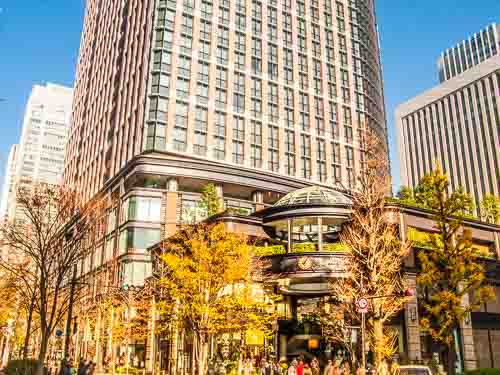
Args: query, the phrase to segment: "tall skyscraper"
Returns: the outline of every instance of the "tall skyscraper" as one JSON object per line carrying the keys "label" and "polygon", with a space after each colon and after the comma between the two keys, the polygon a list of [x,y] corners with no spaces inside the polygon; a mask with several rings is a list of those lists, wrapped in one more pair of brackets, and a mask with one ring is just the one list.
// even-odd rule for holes
{"label": "tall skyscraper", "polygon": [[70,121],[73,89],[49,83],[45,85],[35,85],[32,90],[25,111],[20,142],[11,149],[3,192],[2,199],[1,213],[6,215],[11,221],[16,216],[15,203],[15,194],[19,184],[44,183],[56,185],[62,183],[65,151]]}
{"label": "tall skyscraper", "polygon": [[485,194],[500,195],[500,154],[499,147],[500,128],[500,55],[496,55],[414,98],[398,106],[396,113],[402,184],[414,187],[422,177],[433,169],[434,162],[438,161],[449,177],[452,189],[462,186],[474,197],[479,215],[479,205]]}
{"label": "tall skyscraper", "polygon": [[439,81],[443,82],[456,76],[477,65],[493,56],[499,54],[500,46],[500,24],[493,23],[482,30],[459,43],[455,46],[444,51],[438,60]]}
{"label": "tall skyscraper", "polygon": [[0,204],[0,222],[8,217],[8,211],[11,206],[11,200],[14,195],[15,182],[16,170],[16,165],[18,145],[13,145],[10,151],[7,164],[5,169],[5,173],[4,182],[2,189],[2,194]]}
{"label": "tall skyscraper", "polygon": [[73,116],[65,168],[65,182],[77,188],[89,199],[99,192],[115,197],[116,206],[110,212],[103,253],[91,255],[81,268],[86,274],[118,256],[121,260],[120,282],[141,282],[148,260],[147,247],[176,230],[178,224],[197,216],[196,205],[201,188],[210,182],[215,183],[224,207],[250,212],[271,203],[292,190],[314,184],[352,186],[363,159],[360,141],[366,129],[372,129],[386,144],[387,138],[377,31],[373,0],[159,0],[88,0],[76,80]]}
{"label": "tall skyscraper", "polygon": [[375,129],[385,141],[386,131],[378,41],[372,1],[276,0],[267,2],[244,0],[201,0],[169,1],[133,0],[126,2],[115,0],[100,1],[88,0],[75,91],[74,113],[65,174],[66,181],[92,196],[123,169],[135,156],[148,152],[168,153],[275,174],[312,182],[353,184],[353,171],[360,164],[359,136],[365,126]]}

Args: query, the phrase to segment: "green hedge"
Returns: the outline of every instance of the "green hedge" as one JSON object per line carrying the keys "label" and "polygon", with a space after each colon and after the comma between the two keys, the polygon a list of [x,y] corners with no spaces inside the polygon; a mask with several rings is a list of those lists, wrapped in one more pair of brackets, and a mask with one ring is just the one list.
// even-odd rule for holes
{"label": "green hedge", "polygon": [[500,369],[498,368],[481,368],[483,369],[479,369],[468,371],[465,372],[465,375],[500,375]]}
{"label": "green hedge", "polygon": [[[8,362],[6,367],[4,371],[5,375],[33,375],[35,374],[38,361],[31,359],[25,360],[12,360]],[[46,371],[43,372],[46,373]]]}
{"label": "green hedge", "polygon": [[[270,246],[253,247],[253,254],[259,257],[286,254],[286,247],[282,245],[274,245]],[[315,252],[317,248],[315,243],[301,243],[297,244],[293,244],[292,249],[292,253],[302,253]],[[344,252],[348,251],[348,247],[346,245],[339,243],[324,243],[323,246],[323,252]]]}
{"label": "green hedge", "polygon": [[258,246],[253,247],[253,252],[254,256],[260,257],[267,256],[277,255],[286,253],[285,247],[281,245],[275,245],[273,246],[264,246],[256,247]]}

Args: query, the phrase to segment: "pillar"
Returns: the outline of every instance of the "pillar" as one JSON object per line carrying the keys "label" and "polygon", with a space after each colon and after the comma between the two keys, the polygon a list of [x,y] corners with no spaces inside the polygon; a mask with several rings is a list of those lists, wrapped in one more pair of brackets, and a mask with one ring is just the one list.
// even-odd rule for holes
{"label": "pillar", "polygon": [[323,248],[323,230],[322,225],[323,225],[322,221],[322,217],[318,217],[317,226],[318,224],[318,251],[321,252],[322,252]]}
{"label": "pillar", "polygon": [[[462,342],[463,353],[464,371],[473,370],[477,368],[477,361],[475,351],[472,323],[470,315],[468,315],[465,320],[460,323],[460,330]],[[464,294],[462,301],[463,306],[465,307],[469,306],[469,296]]]}
{"label": "pillar", "polygon": [[220,207],[219,212],[223,212],[225,211],[224,204],[223,189],[223,185],[221,184],[215,184],[215,190],[219,199],[220,203]]}
{"label": "pillar", "polygon": [[406,344],[408,359],[412,363],[421,361],[422,357],[421,351],[420,332],[418,312],[418,303],[416,293],[416,273],[406,273],[405,278],[408,288],[412,290],[414,295],[405,303],[404,310]]}
{"label": "pillar", "polygon": [[164,198],[164,206],[165,230],[164,237],[167,238],[174,234],[177,230],[177,213],[178,191],[178,183],[176,179],[169,179],[167,185],[167,191]]}
{"label": "pillar", "polygon": [[101,311],[99,308],[95,331],[95,335],[96,349],[94,363],[98,364],[102,363],[102,357],[101,342],[100,344],[101,339],[101,335],[102,315]]}
{"label": "pillar", "polygon": [[286,335],[280,334],[279,337],[279,360],[282,361],[287,361],[287,344],[288,340]]}
{"label": "pillar", "polygon": [[287,253],[291,253],[292,252],[293,240],[292,242],[293,232],[293,228],[292,219],[288,219],[287,222],[287,237],[288,235],[287,242]]}
{"label": "pillar", "polygon": [[263,196],[263,192],[261,191],[256,191],[252,192],[252,200],[255,204],[255,211],[259,211],[264,209]]}
{"label": "pillar", "polygon": [[148,350],[147,357],[146,355],[147,360],[146,367],[148,371],[152,371],[154,375],[156,356],[156,340],[155,342],[156,334],[155,335],[156,327],[156,305],[155,298],[153,295],[152,300],[151,309],[151,313],[149,325],[149,343],[147,346]]}

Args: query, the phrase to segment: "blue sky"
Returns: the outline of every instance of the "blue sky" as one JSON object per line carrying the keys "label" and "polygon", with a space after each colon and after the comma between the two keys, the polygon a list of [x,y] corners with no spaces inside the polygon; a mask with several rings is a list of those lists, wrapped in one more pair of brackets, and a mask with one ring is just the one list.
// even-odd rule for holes
{"label": "blue sky", "polygon": [[[84,10],[84,0],[0,0],[0,97],[6,101],[0,101],[0,174],[1,182],[11,143],[18,142],[25,103],[33,84],[51,82],[72,86],[78,53]],[[494,0],[376,0],[379,29],[381,36],[382,57],[384,73],[387,116],[390,131],[389,138],[391,149],[392,172],[395,186],[399,186],[399,163],[397,159],[394,126],[394,109],[400,103],[437,84],[436,60],[441,51],[492,22],[500,22],[500,0]]]}

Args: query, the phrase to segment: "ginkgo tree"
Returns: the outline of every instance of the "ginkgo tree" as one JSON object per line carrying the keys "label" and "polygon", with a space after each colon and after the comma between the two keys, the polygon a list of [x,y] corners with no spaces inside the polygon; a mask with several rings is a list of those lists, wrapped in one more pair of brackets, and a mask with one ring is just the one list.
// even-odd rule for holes
{"label": "ginkgo tree", "polygon": [[[422,327],[432,338],[434,342],[442,347],[447,361],[449,374],[455,373],[455,360],[457,355],[455,351],[454,334],[466,316],[486,302],[494,297],[494,291],[487,285],[486,271],[477,251],[473,245],[470,231],[464,228],[464,219],[470,215],[474,207],[473,201],[470,195],[460,188],[455,191],[449,191],[448,176],[442,172],[441,168],[437,165],[433,171],[423,177],[416,189],[416,198],[422,202],[432,212],[431,216],[435,223],[435,233],[430,235],[430,241],[427,246],[418,252],[421,271],[416,279],[424,297],[418,301],[422,308],[420,322]],[[469,305],[463,301],[470,296],[474,297]]]}
{"label": "ginkgo tree", "polygon": [[[373,360],[376,367],[383,366],[385,360],[391,357],[395,349],[395,334],[387,326],[391,319],[401,311],[408,298],[405,294],[406,287],[402,270],[403,261],[408,254],[410,247],[410,243],[400,238],[398,225],[389,219],[386,198],[390,188],[389,166],[385,157],[385,145],[380,142],[377,137],[369,133],[364,141],[365,157],[365,164],[358,175],[356,188],[351,192],[353,205],[351,219],[342,229],[340,239],[350,253],[347,261],[348,275],[331,283],[331,296],[336,302],[337,307],[326,314],[325,333],[334,340],[348,346],[350,339],[344,340],[349,330],[348,325],[359,322],[360,315],[355,304],[357,299],[364,297],[369,298],[370,304],[367,314],[368,341],[374,356]],[[340,316],[344,323],[329,324]]]}
{"label": "ginkgo tree", "polygon": [[209,341],[210,337],[218,334],[234,332],[244,333],[253,329],[269,330],[274,314],[270,312],[269,305],[261,293],[257,293],[252,281],[252,253],[247,238],[243,235],[226,231],[223,223],[201,223],[182,228],[173,236],[161,243],[161,289],[175,304],[174,313],[180,329],[190,333],[193,338],[193,363],[192,374],[203,375],[207,373]]}

